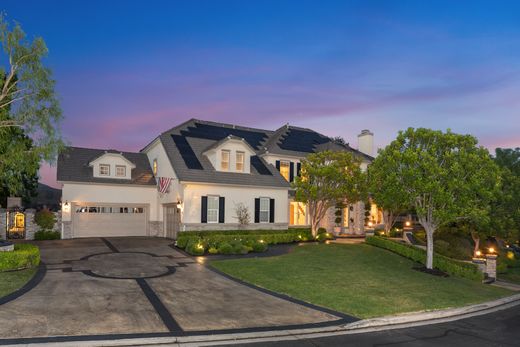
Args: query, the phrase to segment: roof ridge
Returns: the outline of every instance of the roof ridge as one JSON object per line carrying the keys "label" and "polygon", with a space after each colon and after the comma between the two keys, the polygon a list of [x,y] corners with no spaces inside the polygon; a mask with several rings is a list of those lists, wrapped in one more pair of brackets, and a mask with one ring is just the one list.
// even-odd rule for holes
{"label": "roof ridge", "polygon": [[90,150],[97,151],[104,151],[108,153],[111,151],[122,153],[137,154],[144,154],[141,152],[129,151],[125,151],[117,149],[99,148],[84,147],[78,146],[65,146],[65,149],[71,148],[74,149]]}

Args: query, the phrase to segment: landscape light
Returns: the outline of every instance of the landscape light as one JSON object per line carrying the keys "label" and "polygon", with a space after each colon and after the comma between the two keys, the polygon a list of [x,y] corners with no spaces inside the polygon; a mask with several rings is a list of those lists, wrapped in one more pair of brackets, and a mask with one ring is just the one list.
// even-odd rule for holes
{"label": "landscape light", "polygon": [[483,253],[479,250],[478,250],[475,252],[476,256],[480,257],[482,254]]}

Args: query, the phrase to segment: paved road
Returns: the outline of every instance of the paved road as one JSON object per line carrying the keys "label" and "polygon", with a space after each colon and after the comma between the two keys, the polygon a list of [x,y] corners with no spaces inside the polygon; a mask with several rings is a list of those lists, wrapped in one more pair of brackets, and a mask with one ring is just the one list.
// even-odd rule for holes
{"label": "paved road", "polygon": [[468,346],[472,347],[489,346],[520,346],[520,305],[513,308],[486,315],[475,317],[453,322],[426,326],[381,332],[338,336],[305,340],[273,342],[266,342],[243,345],[250,347],[258,346],[267,347],[292,347],[325,346],[329,347],[342,346],[403,346],[407,347],[418,346],[438,346],[447,347],[452,346],[463,347]]}

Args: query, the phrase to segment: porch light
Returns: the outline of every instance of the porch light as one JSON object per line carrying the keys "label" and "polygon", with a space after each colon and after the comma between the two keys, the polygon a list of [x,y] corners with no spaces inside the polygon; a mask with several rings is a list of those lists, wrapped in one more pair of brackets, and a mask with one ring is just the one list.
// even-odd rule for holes
{"label": "porch light", "polygon": [[368,227],[372,227],[373,226],[373,222],[371,221],[368,222]]}
{"label": "porch light", "polygon": [[181,200],[177,200],[176,207],[179,209],[181,209],[182,205],[182,201]]}

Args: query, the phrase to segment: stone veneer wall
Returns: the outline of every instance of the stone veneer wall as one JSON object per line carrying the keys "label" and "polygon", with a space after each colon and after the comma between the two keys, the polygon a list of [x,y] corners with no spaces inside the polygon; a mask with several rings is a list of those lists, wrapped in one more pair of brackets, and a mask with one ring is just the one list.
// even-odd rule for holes
{"label": "stone veneer wall", "polygon": [[163,222],[161,221],[149,221],[149,236],[156,237],[162,237],[164,236],[163,231]]}
{"label": "stone veneer wall", "polygon": [[7,220],[6,209],[4,209],[0,208],[0,240],[5,240],[6,236],[6,230],[7,224],[6,226]]}

